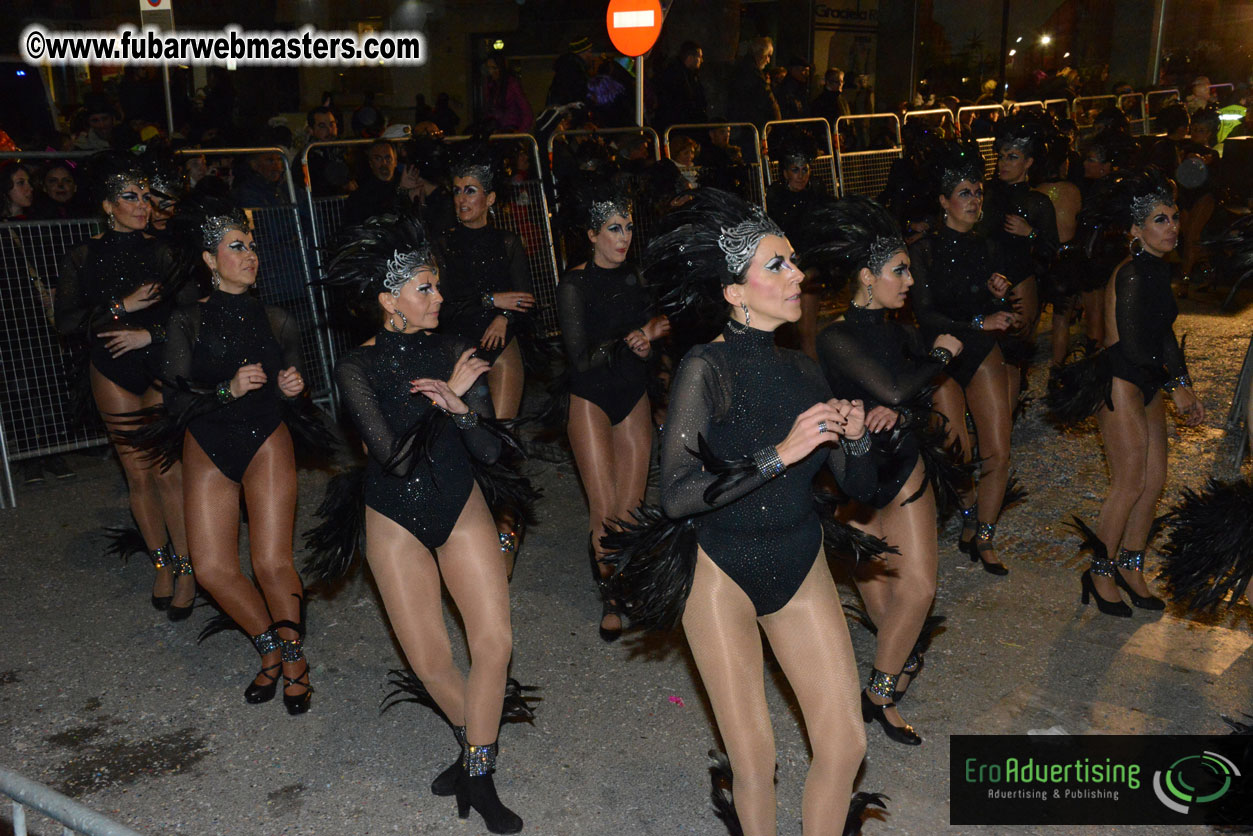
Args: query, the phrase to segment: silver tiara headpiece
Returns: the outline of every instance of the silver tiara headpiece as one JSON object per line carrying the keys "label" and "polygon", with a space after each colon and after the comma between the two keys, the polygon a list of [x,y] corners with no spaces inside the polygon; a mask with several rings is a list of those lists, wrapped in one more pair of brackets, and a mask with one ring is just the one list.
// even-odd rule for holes
{"label": "silver tiara headpiece", "polygon": [[615,214],[620,215],[625,218],[631,216],[631,206],[628,200],[620,199],[616,200],[604,200],[592,202],[589,215],[590,229],[599,230]]}
{"label": "silver tiara headpiece", "polygon": [[875,239],[870,246],[867,267],[876,276],[882,269],[896,254],[906,249],[903,239],[898,236],[886,236]]}
{"label": "silver tiara headpiece", "polygon": [[143,173],[136,170],[131,170],[113,173],[104,178],[104,188],[105,198],[109,201],[115,201],[127,190],[127,186],[133,185],[143,189],[149,189],[149,180]]}
{"label": "silver tiara headpiece", "polygon": [[490,192],[494,191],[492,166],[483,164],[466,164],[456,168],[453,173],[453,177],[460,177],[473,178],[477,180],[485,192]]}
{"label": "silver tiara headpiece", "polygon": [[1004,150],[1013,150],[1022,153],[1028,153],[1032,146],[1032,140],[1028,137],[1007,137],[996,142],[995,147],[998,152]]}
{"label": "silver tiara headpiece", "polygon": [[420,267],[433,265],[430,248],[424,248],[420,250],[408,250],[403,253],[399,250],[395,250],[392,258],[387,261],[385,275],[383,281],[384,288],[394,296],[398,296],[406,283],[411,279]]}
{"label": "silver tiara headpiece", "polygon": [[251,233],[251,226],[247,216],[242,210],[237,209],[225,214],[205,217],[200,226],[201,243],[204,250],[210,252],[215,252],[226,234],[232,230],[238,230],[244,233]]}
{"label": "silver tiara headpiece", "polygon": [[1143,224],[1158,205],[1175,206],[1175,200],[1170,191],[1163,189],[1155,189],[1147,193],[1133,198],[1130,204],[1130,209],[1132,224],[1138,226]]}
{"label": "silver tiara headpiece", "polygon": [[717,245],[724,254],[728,272],[735,277],[739,277],[752,259],[757,248],[763,238],[772,235],[783,237],[783,233],[775,223],[771,220],[758,208],[754,207],[748,218],[732,227],[721,227]]}

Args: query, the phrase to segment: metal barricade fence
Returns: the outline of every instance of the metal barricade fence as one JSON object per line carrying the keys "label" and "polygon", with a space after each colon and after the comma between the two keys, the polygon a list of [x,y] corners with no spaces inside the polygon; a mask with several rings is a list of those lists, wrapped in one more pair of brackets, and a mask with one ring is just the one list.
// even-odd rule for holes
{"label": "metal barricade fence", "polygon": [[1072,118],[1071,104],[1066,98],[1044,100],[1043,104],[1045,111],[1059,119],[1068,119]]}
{"label": "metal barricade fence", "polygon": [[1046,109],[1043,101],[1035,101],[1013,102],[1009,110],[1011,114],[1023,112],[1032,112],[1043,113]]}
{"label": "metal barricade fence", "polygon": [[137,832],[102,815],[44,785],[26,778],[7,769],[0,768],[0,794],[12,800],[12,836],[28,836],[27,808],[51,819],[62,826],[61,836],[141,836]]}
{"label": "metal barricade fence", "polygon": [[1234,83],[1219,83],[1209,85],[1210,101],[1217,106],[1221,107],[1221,97],[1225,95],[1230,95],[1234,90]]}
{"label": "metal barricade fence", "polygon": [[[817,143],[819,153],[811,165],[811,177],[816,179],[832,197],[840,197],[837,167],[832,140],[831,124],[824,118],[808,118],[766,122],[763,133],[767,156],[770,152],[771,134],[793,130],[804,130],[801,126],[809,126],[810,130],[805,130]],[[780,181],[779,161],[770,158],[765,167],[767,184],[772,184]],[[813,136],[815,129],[819,136]]]}
{"label": "metal barricade fence", "polygon": [[276,184],[281,191],[284,184],[288,200],[281,205],[256,207],[242,206],[250,215],[260,263],[256,287],[259,296],[264,303],[280,306],[294,316],[301,331],[303,374],[314,401],[335,415],[336,411],[331,372],[333,365],[327,336],[325,295],[321,288],[312,286],[313,273],[293,177],[284,149],[277,147],[225,147],[221,148],[184,149],[176,153],[182,156],[210,155],[244,157],[266,154],[279,157],[283,167],[283,180]]}
{"label": "metal barricade fence", "polygon": [[1130,123],[1132,135],[1142,135],[1148,131],[1148,125],[1146,116],[1144,95],[1137,92],[1133,93],[1119,94],[1117,102],[1117,107],[1127,118]]}
{"label": "metal barricade fence", "polygon": [[872,120],[890,130],[891,146],[879,149],[849,151],[837,150],[837,173],[842,195],[856,194],[873,198],[878,196],[886,185],[892,164],[901,157],[903,150],[900,121],[895,114],[873,114],[837,117],[836,136],[843,135],[841,128],[846,122],[855,125],[859,122],[866,123]]}
{"label": "metal barricade fence", "polygon": [[1170,105],[1181,101],[1178,89],[1169,89],[1154,90],[1145,92],[1146,134],[1155,135],[1160,133],[1157,128],[1156,120],[1158,115],[1162,110]]}
{"label": "metal barricade fence", "polygon": [[1078,129],[1082,132],[1093,127],[1096,116],[1105,109],[1118,106],[1118,96],[1109,94],[1096,96],[1078,97],[1072,103],[1073,118]]}
{"label": "metal barricade fence", "polygon": [[990,128],[980,125],[976,126],[976,121],[980,119],[982,115],[987,115],[993,123],[1004,117],[1006,112],[1003,106],[999,104],[989,104],[987,105],[972,105],[959,108],[956,115],[957,128],[960,136],[973,136],[978,139],[983,139],[991,136],[992,132]]}
{"label": "metal barricade fence", "polygon": [[[634,231],[628,257],[637,264],[642,261],[644,251],[661,218],[655,202],[651,197],[651,190],[644,175],[627,171],[625,177],[628,191],[633,203],[633,216]],[[592,130],[584,129],[554,132],[548,139],[547,152],[551,162],[558,142],[564,143],[569,150],[571,139],[598,137],[643,137],[651,142],[652,157],[654,162],[660,161],[660,141],[656,132],[650,127],[624,127]],[[571,256],[566,250],[566,234],[561,236],[562,246],[562,269],[569,269]],[[559,205],[563,199],[563,185],[557,177],[554,166],[554,189]]]}
{"label": "metal barricade fence", "polygon": [[955,137],[957,133],[956,122],[953,112],[947,108],[934,108],[908,111],[904,114],[903,124],[907,125],[913,122],[921,122],[942,136],[949,138]]}
{"label": "metal barricade fence", "polygon": [[[747,169],[747,174],[742,181],[732,176],[741,188],[733,189],[739,196],[764,208],[765,204],[765,178],[762,161],[760,134],[753,123],[738,122],[734,123],[683,123],[672,125],[665,129],[662,136],[662,146],[666,157],[671,158],[671,132],[678,132],[684,135],[706,133],[714,129],[725,128],[752,136],[751,149],[745,149],[750,143],[745,143],[738,146],[743,156],[743,165],[731,167]],[[706,185],[708,166],[698,165],[698,182],[702,185]]]}

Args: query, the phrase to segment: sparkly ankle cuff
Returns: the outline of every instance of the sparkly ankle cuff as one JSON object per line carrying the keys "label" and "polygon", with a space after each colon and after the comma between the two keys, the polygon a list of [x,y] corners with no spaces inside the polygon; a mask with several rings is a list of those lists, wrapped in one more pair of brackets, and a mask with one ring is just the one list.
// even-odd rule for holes
{"label": "sparkly ankle cuff", "polygon": [[281,652],[281,661],[290,663],[299,661],[304,658],[302,639],[286,639],[280,638]]}
{"label": "sparkly ankle cuff", "polygon": [[1119,568],[1125,569],[1129,571],[1142,571],[1144,562],[1144,550],[1133,551],[1126,549],[1120,549],[1118,555],[1115,565]]}
{"label": "sparkly ankle cuff", "polygon": [[868,684],[868,690],[875,695],[888,700],[892,700],[899,675],[891,675],[877,669],[873,669]]}
{"label": "sparkly ankle cuff", "polygon": [[481,746],[467,745],[464,757],[464,763],[466,774],[470,777],[477,777],[490,774],[495,768],[498,748],[497,743]]}
{"label": "sparkly ankle cuff", "polygon": [[1090,570],[1093,575],[1108,577],[1113,577],[1115,570],[1115,566],[1114,562],[1106,559],[1099,559],[1094,557],[1091,562]]}
{"label": "sparkly ankle cuff", "polygon": [[991,541],[994,537],[996,529],[996,524],[992,523],[980,522],[977,527],[976,538],[986,543]]}
{"label": "sparkly ankle cuff", "polygon": [[172,555],[172,569],[173,573],[176,577],[187,576],[191,576],[194,574],[192,564],[189,555],[180,555],[176,553]]}
{"label": "sparkly ankle cuff", "polygon": [[169,564],[170,551],[165,545],[149,552],[150,559],[154,568],[159,570],[166,568]]}
{"label": "sparkly ankle cuff", "polygon": [[279,639],[275,632],[271,629],[252,637],[253,643],[260,655],[266,655],[273,652],[279,648]]}

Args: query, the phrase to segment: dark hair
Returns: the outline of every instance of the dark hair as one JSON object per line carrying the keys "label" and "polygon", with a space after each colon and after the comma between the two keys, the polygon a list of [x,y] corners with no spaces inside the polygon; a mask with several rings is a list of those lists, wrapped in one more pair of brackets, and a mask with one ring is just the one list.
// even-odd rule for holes
{"label": "dark hair", "polygon": [[1181,128],[1187,127],[1190,121],[1188,111],[1184,105],[1176,103],[1162,109],[1157,116],[1157,126],[1160,131],[1170,134]]}
{"label": "dark hair", "polygon": [[1194,127],[1198,125],[1208,128],[1214,139],[1217,139],[1217,135],[1220,125],[1220,117],[1217,109],[1210,107],[1205,107],[1192,115],[1191,122]]}
{"label": "dark hair", "polygon": [[1124,132],[1115,130],[1106,130],[1089,139],[1084,146],[1084,154],[1096,156],[1100,162],[1112,164],[1114,168],[1122,168],[1127,164],[1135,150],[1135,141]]}
{"label": "dark hair", "polygon": [[461,147],[451,163],[450,170],[451,178],[471,177],[478,180],[485,193],[493,193],[499,178],[495,161],[487,144],[483,142],[470,142]]}
{"label": "dark hair", "polygon": [[1055,182],[1065,179],[1061,172],[1068,160],[1071,147],[1070,138],[1060,133],[1055,133],[1046,138],[1042,157],[1037,159],[1033,169],[1038,170],[1040,182]]}
{"label": "dark hair", "polygon": [[2,188],[4,203],[2,207],[4,217],[7,217],[11,208],[10,204],[9,193],[14,187],[15,178],[19,172],[25,171],[29,177],[31,173],[30,168],[20,161],[10,161],[0,165],[0,188]]}
{"label": "dark hair", "polygon": [[679,49],[678,55],[681,62],[693,56],[702,51],[700,44],[694,41],[689,40],[682,43]]}
{"label": "dark hair", "polygon": [[320,105],[308,111],[307,118],[307,127],[312,128],[315,124],[315,116],[322,114],[328,114],[335,119],[335,114],[331,107],[324,105]]}
{"label": "dark hair", "polygon": [[986,166],[977,143],[972,140],[947,140],[938,148],[933,161],[932,170],[936,194],[949,198],[961,182],[966,181],[978,184],[983,182]]}

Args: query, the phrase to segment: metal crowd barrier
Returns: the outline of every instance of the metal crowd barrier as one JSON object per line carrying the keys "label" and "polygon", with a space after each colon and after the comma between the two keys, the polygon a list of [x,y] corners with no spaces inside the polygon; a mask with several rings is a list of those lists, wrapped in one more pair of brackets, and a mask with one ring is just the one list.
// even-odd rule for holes
{"label": "metal crowd barrier", "polygon": [[300,218],[295,184],[286,154],[281,147],[226,147],[185,149],[177,152],[180,156],[223,155],[235,157],[275,153],[282,161],[288,202],[281,206],[244,207],[252,220],[254,237],[258,250],[260,266],[256,287],[259,296],[263,302],[284,308],[295,317],[300,330],[304,376],[314,400],[332,413],[336,413],[332,374],[333,362],[328,343],[326,317],[327,302],[323,289],[312,285],[313,273],[303,225]]}
{"label": "metal crowd barrier", "polygon": [[1230,94],[1234,91],[1234,83],[1220,83],[1209,85],[1210,100],[1217,105],[1219,102],[1219,95],[1223,93]]}
{"label": "metal crowd barrier", "polygon": [[959,133],[964,137],[971,134],[973,124],[980,114],[988,114],[993,122],[997,121],[1005,116],[1006,112],[1004,107],[999,104],[989,104],[987,105],[972,105],[959,108],[956,115],[956,120]]}
{"label": "metal crowd barrier", "polygon": [[[748,176],[744,180],[744,186],[740,193],[741,198],[765,208],[765,183],[761,150],[760,133],[754,124],[745,122],[731,123],[683,123],[672,125],[665,129],[662,136],[662,146],[666,157],[670,159],[670,137],[672,130],[687,135],[693,133],[706,132],[718,128],[730,128],[733,132],[737,130],[742,134],[750,132],[752,139],[750,150],[744,145],[737,146],[743,151],[744,167],[748,169]],[[698,181],[703,178],[703,173],[709,167],[698,165]]]}
{"label": "metal crowd barrier", "polygon": [[[836,160],[832,140],[831,124],[824,118],[808,118],[804,119],[780,120],[767,122],[764,127],[764,142],[769,155],[771,133],[783,130],[796,129],[791,126],[809,126],[820,129],[820,136],[813,136],[819,147],[819,154],[811,164],[811,177],[816,179],[832,197],[840,197]],[[780,181],[779,161],[770,159],[765,169],[767,183],[772,184]],[[806,131],[812,136],[813,131]]]}
{"label": "metal crowd barrier", "polygon": [[1043,101],[1037,100],[1033,101],[1015,102],[1011,104],[1009,112],[1012,114],[1015,113],[1032,111],[1041,113],[1045,112],[1045,106]]}
{"label": "metal crowd barrier", "polygon": [[1136,92],[1118,95],[1117,106],[1126,116],[1130,123],[1132,134],[1137,136],[1147,133],[1149,128],[1145,106],[1144,94]]}
{"label": "metal crowd barrier", "polygon": [[1082,131],[1092,128],[1097,114],[1110,107],[1118,107],[1119,96],[1111,94],[1094,96],[1078,97],[1073,101],[1072,107],[1073,117],[1077,128]]}
{"label": "metal crowd barrier", "polygon": [[904,124],[921,121],[930,127],[940,132],[943,136],[952,138],[957,136],[956,122],[953,112],[947,108],[931,108],[933,109],[914,110],[906,112],[904,118]]}
{"label": "metal crowd barrier", "polygon": [[61,836],[141,836],[137,832],[102,815],[40,783],[30,780],[4,768],[0,768],[0,793],[12,800],[12,836],[28,836],[27,808],[49,818],[62,825]]}
{"label": "metal crowd barrier", "polygon": [[1072,118],[1071,103],[1066,99],[1061,98],[1057,99],[1050,99],[1044,100],[1043,104],[1046,111],[1058,119],[1068,119]]}
{"label": "metal crowd barrier", "polygon": [[[633,201],[633,216],[634,232],[628,256],[637,264],[641,261],[648,241],[657,228],[660,217],[655,201],[651,199],[651,189],[643,174],[626,173],[626,179],[629,193]],[[660,161],[660,140],[656,131],[649,127],[624,127],[592,130],[583,129],[554,132],[548,139],[547,152],[551,162],[556,144],[559,140],[569,147],[571,139],[591,137],[643,136],[651,142],[652,157],[654,162]],[[562,252],[562,270],[569,269],[571,258],[566,246],[567,235],[562,235],[560,239]],[[563,184],[554,176],[554,188],[559,205],[562,200]]]}
{"label": "metal crowd barrier", "polygon": [[1172,88],[1145,92],[1146,134],[1155,135],[1161,133],[1157,129],[1156,118],[1162,110],[1170,105],[1181,101],[1178,90]]}
{"label": "metal crowd barrier", "polygon": [[873,114],[869,115],[841,116],[837,118],[836,135],[843,136],[841,128],[847,123],[855,129],[858,124],[874,120],[879,123],[889,124],[893,142],[891,147],[871,150],[849,151],[837,150],[837,170],[841,193],[845,195],[854,194],[875,198],[880,194],[886,185],[892,164],[903,155],[900,120],[893,114]]}

